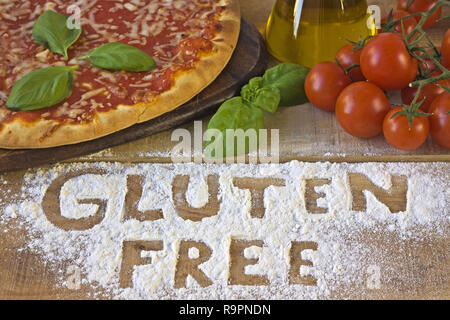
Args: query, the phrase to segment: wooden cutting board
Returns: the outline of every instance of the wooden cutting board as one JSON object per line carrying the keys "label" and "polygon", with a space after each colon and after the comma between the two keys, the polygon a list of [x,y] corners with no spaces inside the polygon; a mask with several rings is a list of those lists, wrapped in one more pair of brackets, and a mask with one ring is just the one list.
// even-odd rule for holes
{"label": "wooden cutting board", "polygon": [[24,169],[57,162],[76,157],[82,156],[142,138],[177,126],[212,112],[224,101],[236,95],[242,86],[250,79],[263,73],[266,67],[268,55],[265,49],[263,40],[259,32],[254,26],[243,19],[242,21],[240,38],[232,58],[227,66],[218,78],[207,88],[189,102],[173,111],[150,121],[137,125],[102,138],[79,144],[48,149],[32,150],[8,150],[0,149],[0,172]]}

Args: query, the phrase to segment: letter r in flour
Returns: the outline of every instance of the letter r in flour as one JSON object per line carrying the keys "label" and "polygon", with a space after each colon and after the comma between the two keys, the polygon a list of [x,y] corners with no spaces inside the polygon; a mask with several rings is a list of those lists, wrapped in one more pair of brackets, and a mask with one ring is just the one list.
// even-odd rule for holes
{"label": "letter r in flour", "polygon": [[[179,248],[178,260],[176,265],[175,276],[175,288],[186,288],[186,280],[189,274],[199,283],[201,287],[206,287],[212,285],[212,281],[205,275],[203,271],[199,269],[199,266],[205,262],[208,261],[212,254],[211,249],[205,244],[201,242],[185,241],[181,241]],[[196,249],[197,253],[197,256],[189,256],[189,251],[193,249]]]}

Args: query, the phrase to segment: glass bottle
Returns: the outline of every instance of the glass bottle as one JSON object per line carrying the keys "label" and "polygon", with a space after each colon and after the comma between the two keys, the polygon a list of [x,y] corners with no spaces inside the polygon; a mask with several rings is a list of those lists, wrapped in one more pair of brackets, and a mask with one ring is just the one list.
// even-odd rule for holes
{"label": "glass bottle", "polygon": [[266,37],[267,48],[274,57],[283,62],[291,62],[310,67],[322,61],[333,61],[338,50],[347,43],[347,40],[358,41],[376,33],[375,23],[368,23],[370,16],[366,0],[277,0],[267,24]]}

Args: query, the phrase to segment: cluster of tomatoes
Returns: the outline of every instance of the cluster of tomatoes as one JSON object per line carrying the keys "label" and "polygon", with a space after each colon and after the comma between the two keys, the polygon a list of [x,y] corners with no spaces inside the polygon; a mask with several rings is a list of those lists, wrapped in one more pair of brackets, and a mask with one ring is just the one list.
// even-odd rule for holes
{"label": "cluster of tomatoes", "polygon": [[[450,95],[445,88],[450,88],[450,79],[445,78],[422,86],[417,99],[418,87],[410,87],[411,83],[419,79],[425,74],[429,73],[427,77],[432,78],[442,75],[443,71],[430,60],[414,58],[406,44],[408,40],[405,36],[414,30],[423,16],[413,14],[419,12],[428,12],[438,0],[415,0],[407,7],[408,0],[400,0],[397,9],[386,19],[391,21],[404,17],[411,16],[394,25],[392,32],[383,32],[373,37],[360,47],[356,44],[347,44],[336,54],[336,62],[322,62],[312,68],[305,81],[305,91],[311,103],[317,107],[327,111],[336,112],[336,116],[343,129],[353,136],[361,138],[370,138],[383,133],[387,142],[398,149],[413,150],[421,146],[430,134],[435,141],[446,148],[450,148]],[[441,49],[433,48],[438,53],[440,65],[450,70],[450,28],[445,34]],[[392,108],[386,92],[401,90],[403,106],[396,106]],[[421,28],[426,29],[434,25],[441,15],[442,7],[430,14],[425,23],[421,22]]]}

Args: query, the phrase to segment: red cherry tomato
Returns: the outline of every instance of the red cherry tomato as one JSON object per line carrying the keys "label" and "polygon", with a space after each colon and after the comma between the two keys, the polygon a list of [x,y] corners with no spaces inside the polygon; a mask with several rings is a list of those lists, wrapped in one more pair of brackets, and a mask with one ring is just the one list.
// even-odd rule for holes
{"label": "red cherry tomato", "polygon": [[388,91],[395,90],[400,90],[408,86],[416,77],[418,70],[418,64],[417,60],[411,57],[401,36],[397,34],[389,33],[381,33],[370,40],[364,48],[361,54],[361,64],[362,72],[366,79],[372,82],[381,88]]}
{"label": "red cherry tomato", "polygon": [[430,108],[429,113],[433,113],[432,114],[429,119],[430,121],[430,132],[433,139],[435,141],[442,146],[450,149],[450,93],[443,93],[438,97],[434,100]]}
{"label": "red cherry tomato", "polygon": [[[417,102],[424,100],[420,108],[425,112],[428,112],[431,105],[436,97],[445,92],[443,88],[438,85],[439,84],[450,88],[450,80],[443,80],[438,82],[438,84],[433,83],[424,86],[421,91]],[[408,87],[401,90],[401,95],[403,104],[410,105],[414,99],[418,90],[418,87]]]}
{"label": "red cherry tomato", "polygon": [[408,0],[398,0],[397,7],[397,9],[407,11],[407,6]]}
{"label": "red cherry tomato", "polygon": [[342,68],[337,65],[337,63],[329,62],[322,62],[313,67],[307,75],[305,83],[305,89],[307,97],[314,106],[326,111],[335,111],[336,100],[343,89],[353,82],[351,80],[346,74]]}
{"label": "red cherry tomato", "polygon": [[356,82],[345,88],[339,96],[336,105],[336,116],[343,129],[353,136],[361,138],[369,138],[379,135],[382,131],[382,124],[385,116],[390,109],[390,102],[382,90],[372,83],[368,82]]}
{"label": "red cherry tomato", "polygon": [[424,62],[420,61],[419,63],[421,67],[422,67],[425,72],[432,72],[430,71],[435,70],[435,65],[433,61],[429,59],[424,59]]}
{"label": "red cherry tomato", "polygon": [[[352,44],[347,44],[338,51],[336,58],[344,69],[346,69],[355,64],[360,65],[360,61],[361,49],[354,51],[355,46]],[[363,75],[360,67],[356,67],[351,69],[348,73],[351,79],[355,82],[360,81],[364,81],[366,80]]]}
{"label": "red cherry tomato", "polygon": [[[395,25],[394,29],[397,33],[402,34],[403,34],[402,25],[403,23],[403,28],[406,34],[410,34],[417,25],[417,21],[414,17],[410,17],[410,18],[405,19]],[[404,10],[394,10],[393,12],[392,19],[395,20],[405,17],[410,15],[410,13]],[[388,19],[388,16],[386,16],[382,19],[382,23],[386,23]]]}
{"label": "red cherry tomato", "polygon": [[442,64],[448,69],[450,69],[450,27],[446,32],[443,39],[442,44],[441,50],[442,52]]}
{"label": "red cherry tomato", "polygon": [[[437,0],[414,0],[410,6],[408,10],[406,9],[407,7],[408,0],[399,0],[398,2],[397,9],[408,11],[411,14],[422,12],[427,12],[436,4]],[[424,29],[427,29],[435,25],[437,21],[441,17],[442,13],[442,6],[432,14],[427,20],[423,26]],[[417,23],[421,20],[422,16],[416,16]]]}
{"label": "red cherry tomato", "polygon": [[[442,70],[441,72],[438,68],[437,69],[433,61],[427,58],[425,54],[422,52],[417,52],[417,55],[421,57],[424,61],[419,60],[418,62],[423,71],[428,73],[432,71],[436,71],[430,76],[434,77],[439,75],[442,74]],[[427,50],[430,55],[435,55],[436,53],[433,49],[429,48]],[[436,47],[436,48],[440,53],[441,49],[440,47]]]}
{"label": "red cherry tomato", "polygon": [[[393,117],[396,113],[403,110],[401,107],[396,107],[387,114],[383,122],[383,134],[388,143],[394,147],[401,150],[414,150],[420,147],[426,140],[428,136],[430,127],[429,121],[427,117],[415,117],[410,129],[408,119],[406,115],[398,115]],[[418,111],[421,112],[420,108]]]}

